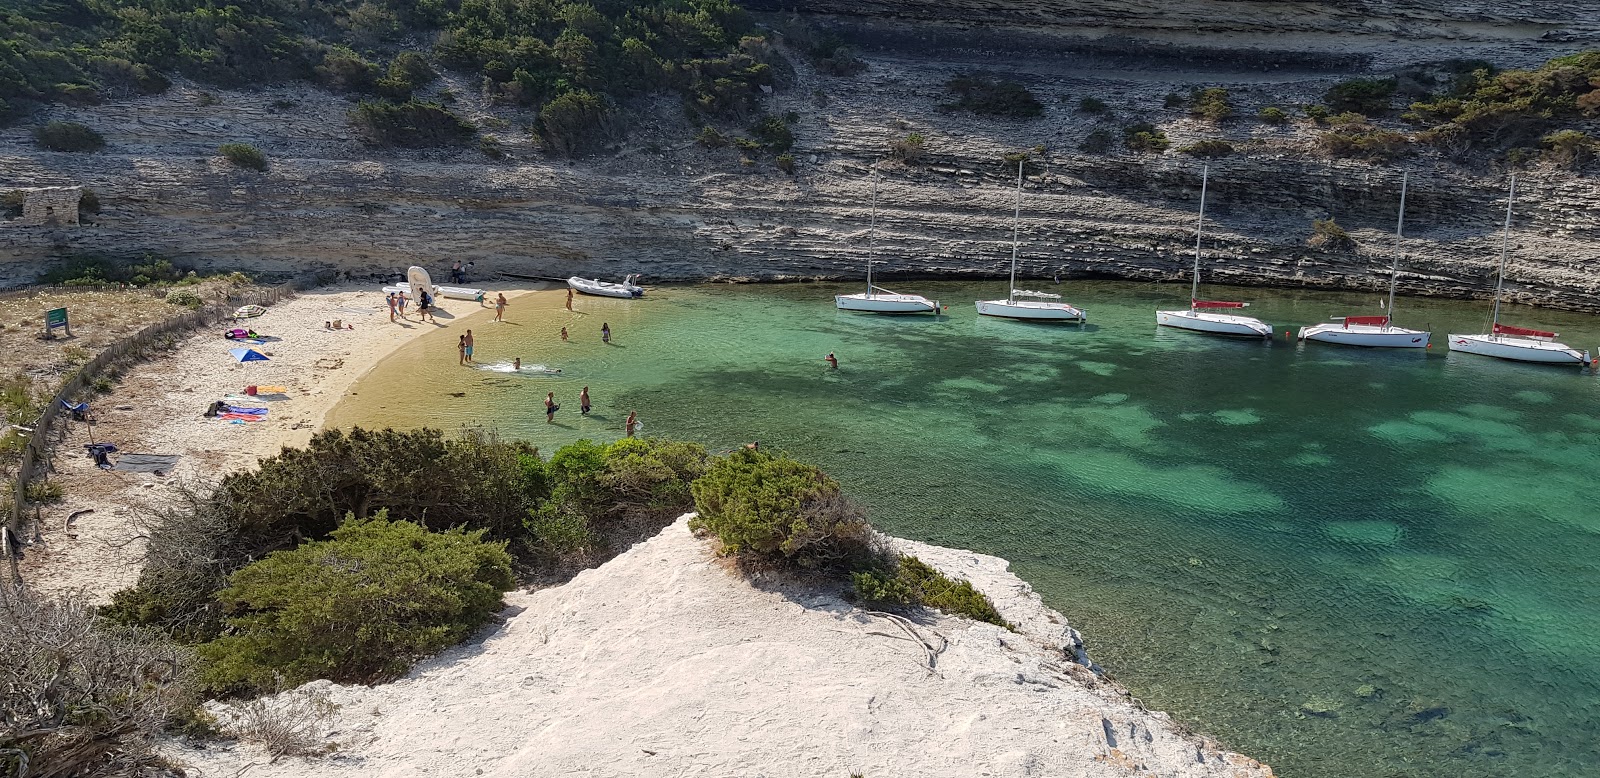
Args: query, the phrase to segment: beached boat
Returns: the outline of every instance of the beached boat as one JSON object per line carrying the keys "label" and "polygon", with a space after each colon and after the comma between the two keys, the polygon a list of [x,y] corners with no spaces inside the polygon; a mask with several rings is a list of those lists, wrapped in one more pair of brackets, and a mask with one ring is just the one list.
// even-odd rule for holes
{"label": "beached boat", "polygon": [[1067,303],[1055,302],[1061,299],[1060,294],[1016,289],[1016,277],[1020,244],[1019,240],[1020,208],[1022,194],[1023,162],[1018,162],[1017,192],[1014,213],[1013,240],[1009,297],[1003,300],[976,301],[975,305],[980,315],[1044,322],[1069,322],[1080,323],[1086,321],[1086,312]]}
{"label": "beached boat", "polygon": [[632,274],[625,277],[622,283],[605,282],[594,279],[585,279],[577,276],[569,277],[567,281],[569,287],[579,293],[587,295],[629,299],[643,297],[645,289],[637,284],[638,274]]}
{"label": "beached boat", "polygon": [[1590,363],[1590,352],[1577,350],[1555,340],[1559,333],[1502,325],[1499,321],[1503,285],[1509,257],[1509,245],[1515,193],[1516,177],[1512,175],[1502,239],[1501,253],[1489,334],[1452,334],[1448,336],[1450,350],[1524,362],[1585,365]]}
{"label": "beached boat", "polygon": [[896,293],[873,285],[873,266],[877,263],[873,250],[875,245],[876,209],[878,192],[876,172],[873,181],[872,215],[869,231],[869,252],[867,265],[866,292],[835,296],[836,308],[840,310],[893,314],[940,313],[940,303],[920,295]]}
{"label": "beached boat", "polygon": [[1403,236],[1403,226],[1408,180],[1408,173],[1403,175],[1396,235],[1396,245],[1391,267],[1391,278],[1386,309],[1389,315],[1377,316],[1356,316],[1336,317],[1334,321],[1301,328],[1298,339],[1332,344],[1381,348],[1428,348],[1431,336],[1430,332],[1394,326],[1392,322],[1400,255],[1399,244]]}
{"label": "beached boat", "polygon": [[1243,302],[1199,300],[1198,293],[1200,274],[1200,259],[1204,212],[1208,181],[1208,166],[1203,169],[1202,185],[1191,291],[1191,307],[1187,310],[1157,310],[1156,319],[1158,325],[1206,333],[1239,336],[1271,337],[1272,331],[1270,326],[1256,318],[1214,312],[1223,309],[1241,309],[1249,305]]}

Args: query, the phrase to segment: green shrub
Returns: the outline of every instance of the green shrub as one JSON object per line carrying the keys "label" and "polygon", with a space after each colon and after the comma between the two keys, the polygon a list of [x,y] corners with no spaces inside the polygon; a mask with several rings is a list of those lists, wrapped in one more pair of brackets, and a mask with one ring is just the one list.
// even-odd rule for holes
{"label": "green shrub", "polygon": [[502,147],[498,138],[492,135],[484,135],[480,137],[478,147],[480,152],[490,159],[498,160],[505,159],[508,155]]}
{"label": "green shrub", "polygon": [[1504,149],[1535,145],[1542,137],[1559,128],[1561,122],[1600,115],[1600,50],[1592,50],[1553,59],[1534,70],[1513,70],[1496,73],[1484,67],[1457,78],[1454,88],[1433,98],[1412,103],[1403,119],[1430,128],[1422,137],[1427,142],[1436,143],[1449,154],[1461,155],[1476,148]]}
{"label": "green shrub", "polygon": [[257,171],[265,171],[267,166],[266,155],[253,145],[242,143],[227,143],[218,146],[218,152],[235,166],[246,169]]}
{"label": "green shrub", "polygon": [[185,288],[176,288],[168,292],[165,298],[167,303],[184,307],[194,310],[201,308],[204,304],[203,300],[193,290]]}
{"label": "green shrub", "polygon": [[900,555],[888,570],[881,567],[852,573],[851,580],[857,600],[870,605],[923,606],[1011,629],[1011,625],[1004,621],[989,598],[965,580],[953,580],[914,556]]}
{"label": "green shrub", "polygon": [[95,192],[88,188],[84,188],[80,197],[79,204],[79,209],[80,213],[96,214],[100,212],[101,204],[99,199]]}
{"label": "green shrub", "polygon": [[1235,149],[1232,144],[1224,140],[1216,139],[1205,139],[1177,150],[1197,157],[1210,158],[1217,158],[1229,156],[1234,153]]}
{"label": "green shrub", "polygon": [[1325,95],[1325,102],[1334,112],[1353,112],[1371,116],[1381,115],[1390,109],[1390,103],[1397,87],[1397,80],[1393,78],[1385,79],[1355,79],[1337,84],[1330,88]]}
{"label": "green shrub", "polygon": [[60,152],[89,152],[101,150],[105,145],[104,138],[98,132],[87,126],[77,122],[53,121],[35,129],[33,134],[37,143],[48,150]]}
{"label": "green shrub", "polygon": [[698,516],[690,524],[696,531],[709,531],[720,539],[723,551],[753,565],[784,568],[848,570],[869,563],[876,555],[876,540],[860,509],[843,496],[837,483],[816,468],[784,456],[757,450],[743,449],[711,461],[704,474],[691,485]]}
{"label": "green shrub", "polygon": [[1355,242],[1351,236],[1331,218],[1327,219],[1314,219],[1312,225],[1312,234],[1307,240],[1307,245],[1323,250],[1334,251],[1346,251],[1355,248]]}
{"label": "green shrub", "polygon": [[1226,89],[1213,87],[1205,89],[1195,89],[1190,95],[1190,116],[1214,122],[1219,122],[1231,116],[1234,112],[1229,99],[1229,94]]}
{"label": "green shrub", "polygon": [[1323,105],[1311,105],[1305,107],[1304,111],[1306,115],[1313,123],[1320,124],[1326,120],[1332,113],[1328,107]]}
{"label": "green shrub", "polygon": [[1258,116],[1263,123],[1276,126],[1281,125],[1286,123],[1288,119],[1288,114],[1278,107],[1270,106],[1261,110]]}
{"label": "green shrub", "polygon": [[1187,100],[1182,96],[1175,92],[1170,92],[1163,98],[1163,108],[1170,109],[1182,108],[1187,104]]}
{"label": "green shrub", "polygon": [[1114,136],[1110,131],[1103,129],[1096,129],[1087,135],[1079,145],[1080,151],[1092,154],[1102,154],[1110,151],[1114,143]]}
{"label": "green shrub", "polygon": [[790,150],[794,143],[794,136],[787,122],[783,118],[769,116],[756,123],[750,131],[762,144],[767,150],[775,154],[783,154]]}
{"label": "green shrub", "polygon": [[463,144],[476,133],[475,127],[438,104],[410,101],[398,104],[383,100],[360,102],[350,114],[350,118],[365,141],[371,145],[422,148]]}
{"label": "green shrub", "polygon": [[705,148],[712,149],[719,149],[727,146],[729,142],[728,138],[722,133],[713,127],[708,125],[703,127],[696,135],[696,142]]}
{"label": "green shrub", "polygon": [[1568,169],[1579,169],[1595,157],[1596,150],[1600,148],[1600,143],[1585,133],[1574,130],[1562,130],[1545,136],[1541,140],[1541,145],[1544,149],[1542,156],[1544,160],[1556,166]]}
{"label": "green shrub", "polygon": [[1317,140],[1318,148],[1330,156],[1340,158],[1358,158],[1373,162],[1385,162],[1410,154],[1410,142],[1405,134],[1375,127],[1365,124],[1356,123],[1343,125],[1323,133]]}
{"label": "green shrub", "polygon": [[391,62],[386,75],[374,84],[375,90],[381,95],[399,102],[411,100],[415,91],[422,88],[436,80],[437,75],[424,57],[416,52],[405,51],[398,53]]}
{"label": "green shrub", "polygon": [[1104,101],[1091,97],[1085,97],[1080,101],[1078,109],[1083,113],[1096,114],[1104,114],[1109,110],[1109,106]]}
{"label": "green shrub", "polygon": [[790,154],[780,154],[775,159],[775,164],[779,169],[788,174],[793,175],[796,170],[795,158]]}
{"label": "green shrub", "polygon": [[366,92],[372,89],[376,81],[379,69],[377,65],[365,59],[353,50],[343,46],[334,46],[325,54],[321,63],[314,68],[318,82],[333,90],[343,92]]}
{"label": "green shrub", "polygon": [[235,572],[217,598],[228,612],[228,633],[199,647],[204,683],[221,693],[262,692],[321,678],[347,683],[368,683],[400,677],[414,661],[461,641],[488,621],[500,607],[501,594],[514,586],[504,542],[484,541],[485,530],[431,532],[416,523],[389,520],[382,510],[369,521],[350,518],[325,541],[308,542],[292,550],[276,552]]}
{"label": "green shrub", "polygon": [[958,98],[946,108],[964,110],[975,114],[1008,118],[1034,118],[1043,115],[1043,106],[1027,88],[1020,83],[1004,80],[997,81],[980,75],[964,75],[952,79],[946,84],[947,90]]}
{"label": "green shrub", "polygon": [[564,94],[546,104],[539,112],[540,137],[547,150],[565,156],[577,156],[597,151],[610,141],[614,133],[615,119],[611,107],[601,96],[588,92],[577,91]]}
{"label": "green shrub", "polygon": [[1170,142],[1163,131],[1147,123],[1139,123],[1124,128],[1123,133],[1124,144],[1129,150],[1152,153],[1162,153],[1170,147]]}
{"label": "green shrub", "polygon": [[60,503],[64,498],[64,488],[58,481],[36,480],[28,483],[24,490],[24,495],[29,502],[46,505]]}
{"label": "green shrub", "polygon": [[890,153],[892,157],[906,164],[915,164],[922,156],[925,150],[926,140],[925,136],[917,132],[913,132],[891,144]]}

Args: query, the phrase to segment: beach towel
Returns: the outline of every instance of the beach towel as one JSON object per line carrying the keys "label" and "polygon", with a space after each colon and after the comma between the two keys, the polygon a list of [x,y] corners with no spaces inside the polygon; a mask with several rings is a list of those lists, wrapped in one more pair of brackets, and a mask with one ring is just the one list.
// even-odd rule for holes
{"label": "beach towel", "polygon": [[268,415],[269,409],[262,407],[240,407],[229,405],[228,410],[228,414],[243,414],[263,416]]}
{"label": "beach towel", "polygon": [[128,454],[121,454],[112,469],[117,471],[158,473],[170,471],[179,459],[180,455]]}
{"label": "beach towel", "polygon": [[218,416],[219,419],[232,422],[256,422],[263,421],[265,417],[261,415],[233,413],[226,413]]}

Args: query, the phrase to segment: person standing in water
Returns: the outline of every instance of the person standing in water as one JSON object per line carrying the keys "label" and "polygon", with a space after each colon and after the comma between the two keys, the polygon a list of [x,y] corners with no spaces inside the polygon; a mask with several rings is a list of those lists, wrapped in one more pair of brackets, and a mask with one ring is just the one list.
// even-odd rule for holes
{"label": "person standing in water", "polygon": [[838,361],[834,353],[830,352],[825,358],[825,361],[829,363],[831,369],[838,370]]}
{"label": "person standing in water", "polygon": [[553,392],[548,392],[544,402],[546,408],[547,420],[547,424],[553,423],[554,414],[560,409],[553,399]]}
{"label": "person standing in water", "polygon": [[625,423],[625,429],[626,437],[630,438],[634,437],[638,422],[636,411],[630,411]]}
{"label": "person standing in water", "polygon": [[569,287],[567,293],[565,307],[569,312],[573,310],[573,306],[574,294],[573,290]]}
{"label": "person standing in water", "polygon": [[464,356],[466,361],[470,363],[476,363],[473,357],[474,349],[474,340],[471,329],[468,329],[463,337],[464,339]]}
{"label": "person standing in water", "polygon": [[588,415],[591,409],[591,405],[588,386],[584,386],[579,396],[580,406],[580,411],[582,415]]}
{"label": "person standing in water", "polygon": [[567,328],[562,326],[560,334],[560,339],[564,342],[568,341],[569,337]]}
{"label": "person standing in water", "polygon": [[603,323],[601,333],[602,331],[602,337],[603,343],[609,344],[611,340],[611,332],[608,323]]}
{"label": "person standing in water", "polygon": [[521,362],[520,357],[516,357],[518,358],[514,358],[513,365],[513,371],[520,371],[521,367]]}
{"label": "person standing in water", "polygon": [[466,363],[466,355],[467,351],[466,340],[466,335],[461,335],[458,340],[458,364],[464,366]]}
{"label": "person standing in water", "polygon": [[494,321],[499,322],[503,322],[503,313],[508,303],[503,293],[497,293],[495,304],[495,316]]}

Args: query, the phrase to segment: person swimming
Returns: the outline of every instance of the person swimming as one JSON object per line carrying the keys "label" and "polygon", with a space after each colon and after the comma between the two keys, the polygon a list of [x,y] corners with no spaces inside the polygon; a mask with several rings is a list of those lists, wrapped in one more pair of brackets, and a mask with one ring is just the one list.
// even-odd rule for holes
{"label": "person swimming", "polygon": [[832,351],[823,359],[830,364],[830,369],[838,369],[838,361],[834,353]]}

